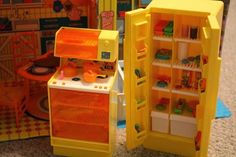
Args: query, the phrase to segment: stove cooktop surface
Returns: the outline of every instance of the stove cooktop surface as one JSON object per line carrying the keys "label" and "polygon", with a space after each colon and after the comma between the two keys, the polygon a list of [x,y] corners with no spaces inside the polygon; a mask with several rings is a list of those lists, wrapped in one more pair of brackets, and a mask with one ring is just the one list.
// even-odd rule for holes
{"label": "stove cooktop surface", "polygon": [[48,86],[52,88],[58,88],[74,90],[90,91],[93,92],[105,93],[109,92],[113,84],[114,80],[114,76],[101,77],[97,77],[96,80],[96,82],[90,83],[85,82],[83,79],[83,78],[82,74],[72,77],[65,77],[61,78],[59,74],[56,74],[54,78],[53,78],[49,81]]}

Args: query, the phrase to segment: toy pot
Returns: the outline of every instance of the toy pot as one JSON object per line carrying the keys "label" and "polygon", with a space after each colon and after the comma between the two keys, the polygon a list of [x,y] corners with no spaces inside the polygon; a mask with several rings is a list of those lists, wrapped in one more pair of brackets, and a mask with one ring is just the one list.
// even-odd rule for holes
{"label": "toy pot", "polygon": [[65,77],[73,77],[77,75],[78,75],[78,70],[75,64],[68,62],[70,63],[68,63],[62,67],[62,71],[63,71]]}
{"label": "toy pot", "polygon": [[98,74],[90,70],[88,71],[83,73],[83,78],[85,82],[91,83],[96,82],[97,75]]}

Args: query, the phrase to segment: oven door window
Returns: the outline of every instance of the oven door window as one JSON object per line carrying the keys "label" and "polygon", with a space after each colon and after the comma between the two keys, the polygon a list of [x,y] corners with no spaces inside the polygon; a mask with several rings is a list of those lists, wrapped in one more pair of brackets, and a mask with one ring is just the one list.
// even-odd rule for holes
{"label": "oven door window", "polygon": [[52,133],[54,137],[60,137],[64,138],[81,140],[97,142],[108,143],[109,139],[109,95],[107,94],[94,93],[77,91],[66,90],[58,89],[50,89],[51,112],[52,128]]}

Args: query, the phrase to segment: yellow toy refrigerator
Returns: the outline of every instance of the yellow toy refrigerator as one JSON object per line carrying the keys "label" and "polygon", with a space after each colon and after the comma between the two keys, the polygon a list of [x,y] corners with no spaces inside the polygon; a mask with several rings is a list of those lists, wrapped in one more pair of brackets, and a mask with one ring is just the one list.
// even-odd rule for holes
{"label": "yellow toy refrigerator", "polygon": [[50,132],[51,144],[53,147],[53,153],[57,155],[83,157],[87,156],[92,157],[110,157],[114,151],[114,147],[116,135],[116,110],[117,97],[116,93],[118,46],[118,31],[62,27],[56,32],[55,48],[54,55],[60,58],[60,65],[54,75],[48,82],[49,110],[50,116]]}
{"label": "yellow toy refrigerator", "polygon": [[132,149],[142,144],[145,148],[187,156],[206,157],[207,155],[211,125],[211,121],[214,119],[216,107],[217,95],[221,60],[218,56],[219,49],[223,3],[218,1],[184,0],[154,0],[144,9],[138,9],[126,13],[125,17],[126,21],[125,26],[124,53],[125,94],[126,98],[127,144],[128,149]]}

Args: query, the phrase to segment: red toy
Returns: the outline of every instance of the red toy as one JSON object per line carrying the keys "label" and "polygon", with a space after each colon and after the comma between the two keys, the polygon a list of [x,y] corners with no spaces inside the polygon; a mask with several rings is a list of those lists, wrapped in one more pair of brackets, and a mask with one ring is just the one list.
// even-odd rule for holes
{"label": "red toy", "polygon": [[163,29],[167,26],[168,22],[169,21],[161,20],[155,25],[154,32],[154,34],[159,36],[163,35]]}

